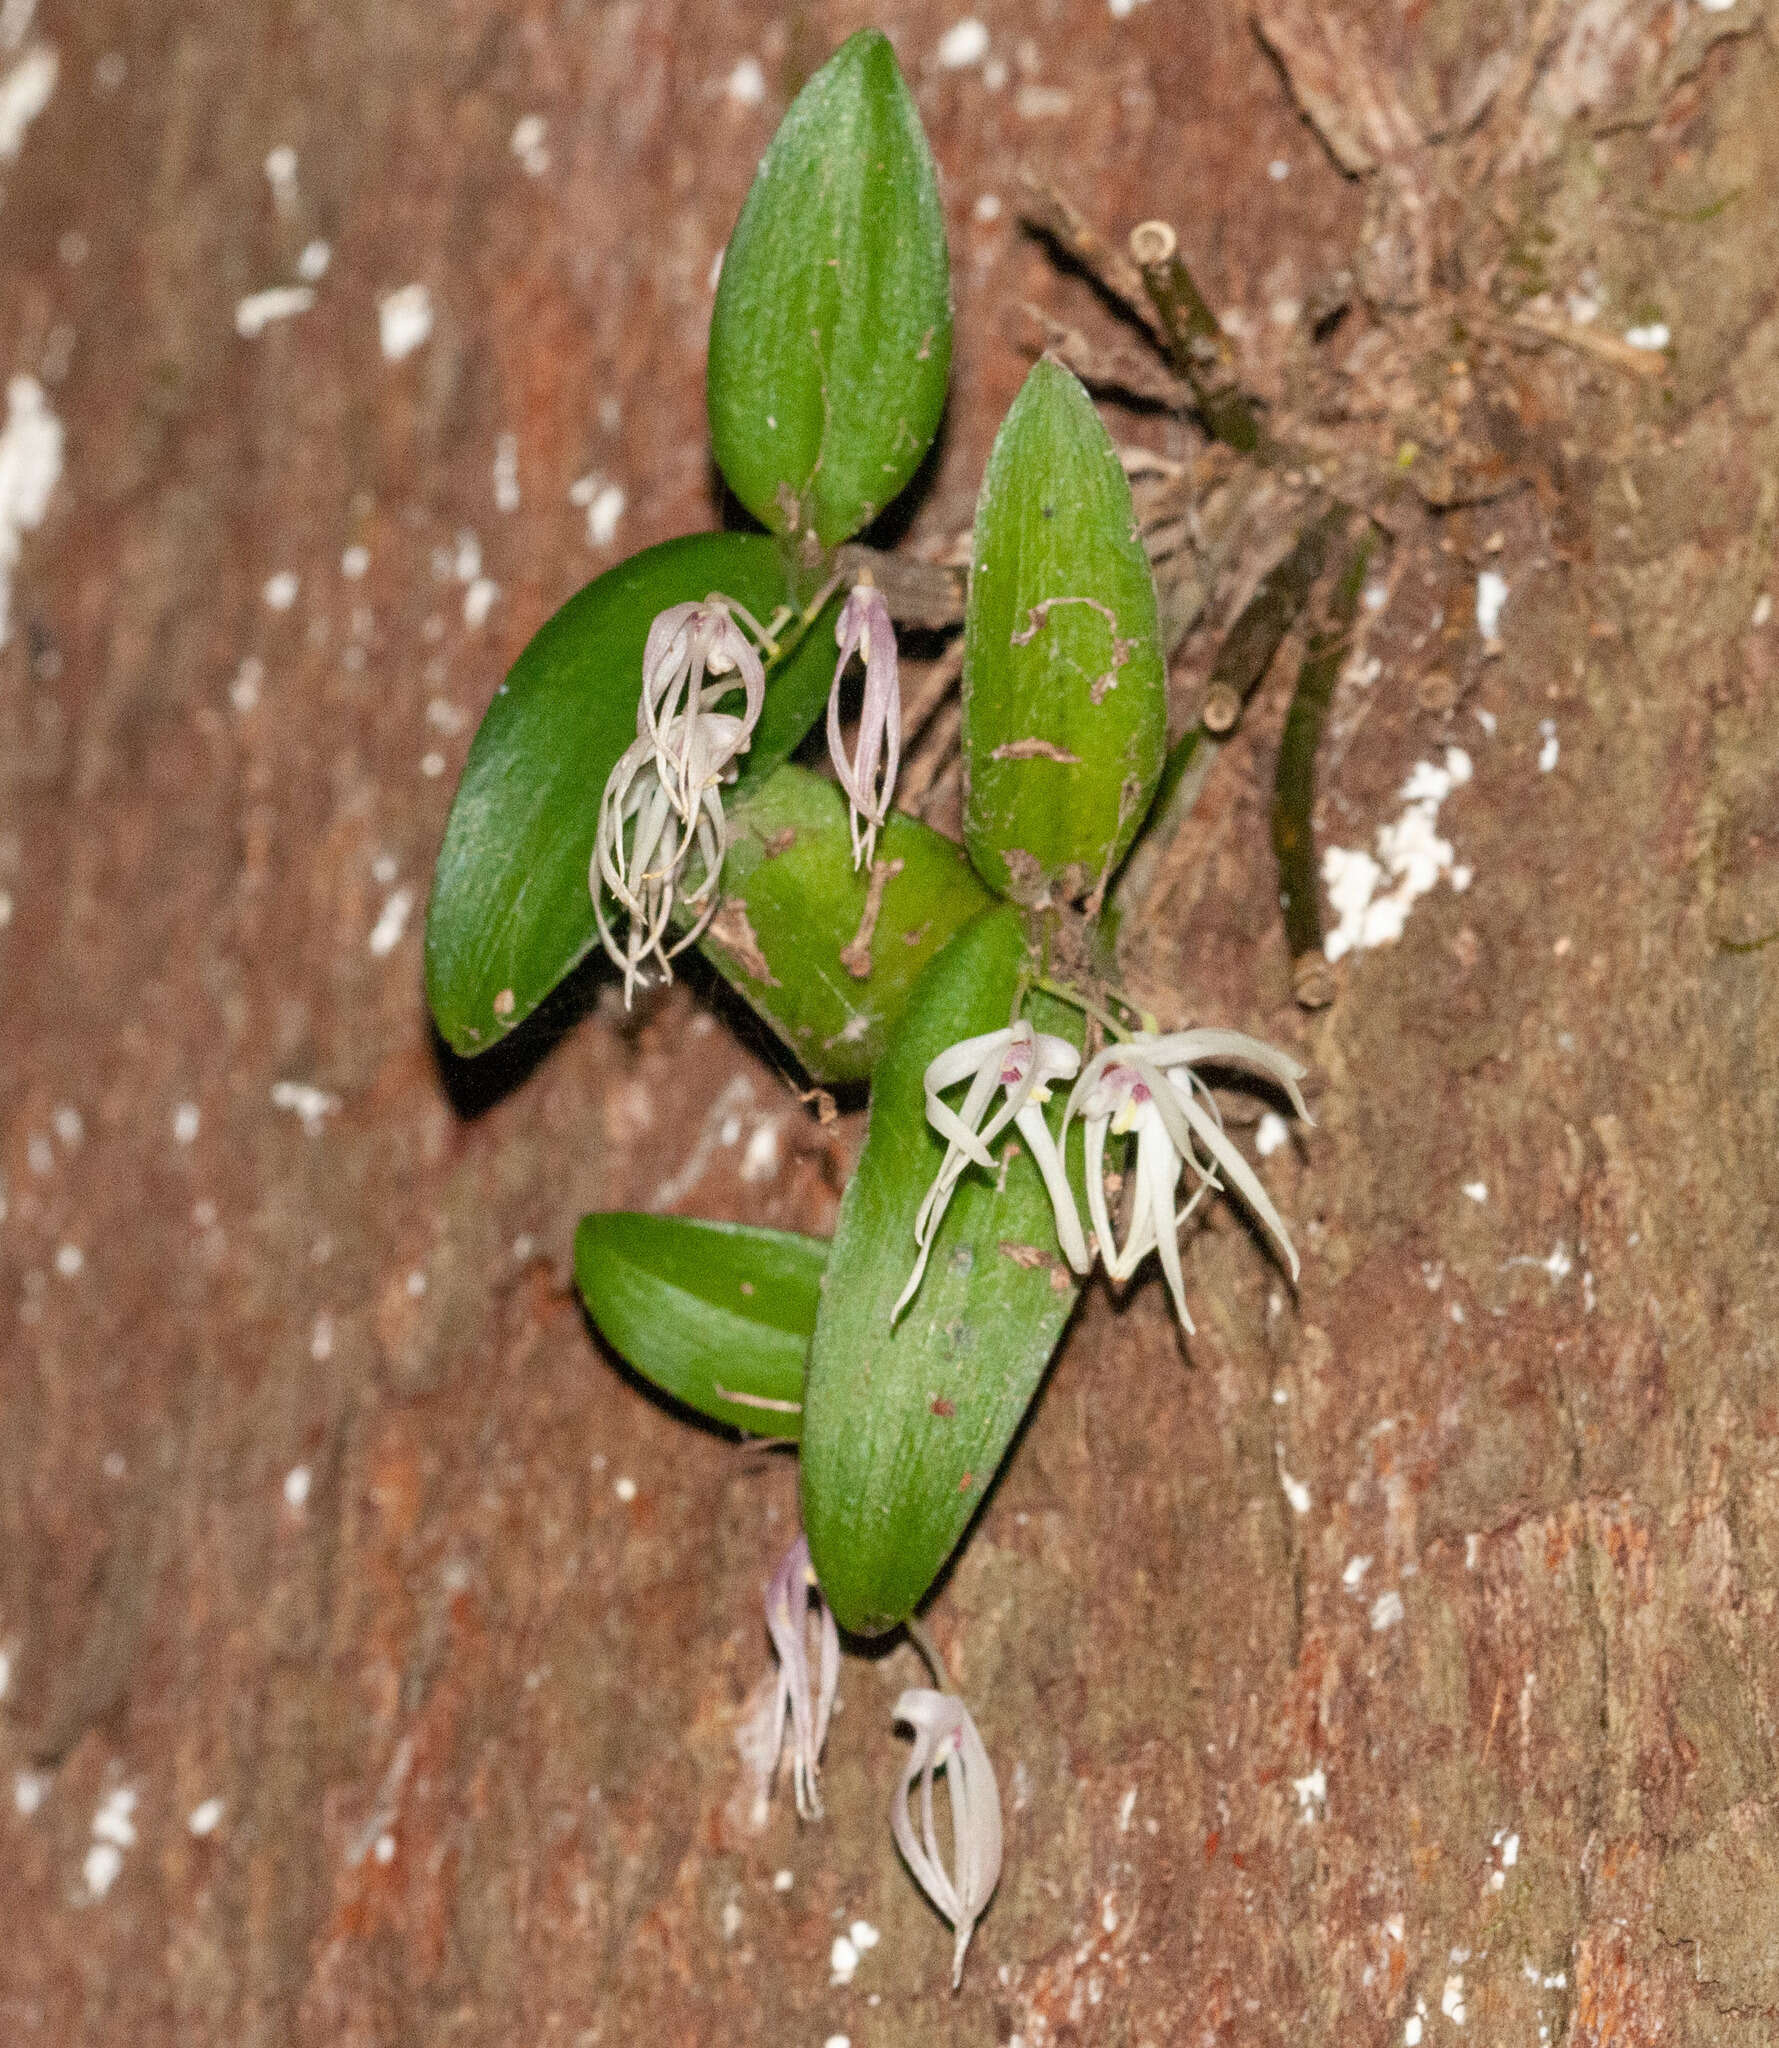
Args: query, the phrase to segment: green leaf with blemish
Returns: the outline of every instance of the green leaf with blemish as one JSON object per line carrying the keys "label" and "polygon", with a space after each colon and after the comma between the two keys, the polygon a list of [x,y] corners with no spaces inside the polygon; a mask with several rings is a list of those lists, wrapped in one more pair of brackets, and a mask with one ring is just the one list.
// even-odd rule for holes
{"label": "green leaf with blemish", "polygon": [[[874,1080],[867,1142],[840,1209],[811,1350],[803,1421],[802,1508],[816,1571],[837,1619],[850,1630],[876,1634],[904,1620],[928,1589],[977,1509],[1041,1380],[1078,1290],[1058,1248],[1050,1202],[1039,1171],[1011,1130],[997,1144],[1004,1168],[995,1178],[969,1167],[952,1198],[918,1293],[893,1328],[890,1313],[912,1269],[916,1215],[946,1151],[924,1114],[924,1069],[948,1045],[1006,1026],[1026,945],[1019,913],[999,905],[972,922],[933,960],[912,996]],[[1037,1028],[1080,1041],[1080,1015],[1044,998],[1028,998],[1024,1013]],[[1071,1146],[1071,1177],[1079,1177],[1079,1124]],[[1047,1111],[1054,1128],[1063,1108],[1060,1092]]]}
{"label": "green leaf with blemish", "polygon": [[1137,534],[1130,490],[1115,449],[1082,384],[1064,367],[1046,358],[1035,365],[997,434],[979,498],[965,636],[962,731],[967,772],[966,841],[975,867],[994,888],[1028,905],[1099,891],[1130,845],[1154,794],[1165,756],[1166,683],[1153,576]]}
{"label": "green leaf with blemish", "polygon": [[807,1353],[816,1318],[827,1244],[819,1239],[763,1228],[630,1212],[606,1212],[585,1216],[577,1230],[574,1257],[578,1287],[601,1334],[636,1371],[666,1393],[713,1420],[759,1435],[793,1439],[799,1435]]}
{"label": "green leaf with blemish", "polygon": [[[669,606],[719,592],[742,604],[764,625],[790,599],[778,545],[764,536],[689,536],[643,551],[588,584],[535,633],[491,703],[472,744],[449,817],[428,907],[425,956],[428,999],[439,1031],[458,1054],[484,1052],[520,1023],[597,942],[588,877],[602,789],[621,752],[635,737],[644,645],[652,618]],[[765,707],[737,785],[738,794],[764,779],[798,744],[824,705],[833,663],[832,617],[826,614],[799,639],[793,623],[769,667]]]}
{"label": "green leaf with blemish", "polygon": [[831,781],[787,763],[730,810],[732,834],[719,913],[700,942],[701,951],[760,1014],[816,1081],[851,1082],[870,1075],[921,971],[949,938],[991,901],[956,844],[902,813],[893,813],[879,837],[873,871],[854,871],[845,798]]}
{"label": "green leaf with blemish", "polygon": [[795,99],[759,168],[724,257],[709,336],[708,401],[713,451],[735,495],[767,527],[833,547],[867,525],[906,485],[933,439],[946,397],[952,332],[947,247],[934,164],[915,108],[884,35],[867,29],[852,36]]}

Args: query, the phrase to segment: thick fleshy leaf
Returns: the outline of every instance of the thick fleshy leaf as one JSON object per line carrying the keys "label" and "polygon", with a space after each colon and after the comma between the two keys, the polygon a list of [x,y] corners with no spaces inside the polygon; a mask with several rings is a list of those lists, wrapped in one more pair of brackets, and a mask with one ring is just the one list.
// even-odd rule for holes
{"label": "thick fleshy leaf", "polygon": [[905,814],[893,813],[880,836],[872,869],[854,871],[845,799],[831,781],[787,763],[731,810],[732,841],[724,872],[724,903],[700,943],[702,951],[793,1052],[812,1078],[835,1083],[863,1079],[873,1071],[920,972],[951,936],[992,901],[955,844]]}
{"label": "thick fleshy leaf", "polygon": [[798,94],[762,162],[726,251],[712,318],[708,374],[709,417],[715,457],[740,502],[773,530],[836,545],[868,524],[908,482],[934,436],[944,404],[952,346],[948,256],[935,170],[920,120],[884,35],[867,29],[851,37]]}
{"label": "thick fleshy leaf", "polygon": [[[789,598],[778,544],[760,535],[689,536],[643,551],[590,583],[535,634],[491,703],[473,742],[447,824],[426,921],[427,994],[439,1031],[460,1055],[484,1051],[520,1023],[597,942],[587,877],[603,787],[622,750],[635,738],[644,644],[654,616],[674,604],[720,592],[747,607],[764,626]],[[822,710],[832,670],[832,621],[819,621],[798,640],[790,627],[781,659],[769,665],[765,708],[741,767],[739,790],[769,774],[795,747]]]}
{"label": "thick fleshy leaf", "polygon": [[757,1435],[794,1439],[799,1435],[806,1362],[828,1247],[824,1241],[781,1231],[632,1212],[605,1212],[583,1218],[575,1239],[576,1283],[596,1324],[611,1346],[651,1383],[708,1418]]}
{"label": "thick fleshy leaf", "polygon": [[966,627],[962,697],[967,786],[965,837],[974,864],[991,886],[1027,905],[1099,891],[1129,846],[1152,800],[1165,755],[1166,685],[1153,576],[1137,535],[1130,490],[1112,443],[1083,386],[1069,371],[1047,358],[1035,365],[997,434],[979,499]]}
{"label": "thick fleshy leaf", "polygon": [[[1025,946],[1020,914],[1000,905],[974,921],[932,962],[914,992],[875,1078],[866,1146],[842,1205],[823,1285],[804,1401],[802,1514],[823,1591],[844,1628],[877,1634],[905,1618],[928,1589],[980,1503],[1037,1388],[1078,1290],[1058,1247],[1050,1198],[1029,1150],[1009,1133],[995,1145],[1004,1167],[995,1177],[970,1166],[953,1194],[920,1289],[893,1327],[890,1316],[915,1258],[915,1219],[947,1149],[925,1118],[924,1075],[929,1062],[954,1043],[1006,1027]],[[1044,998],[1028,998],[1024,1013],[1038,1029],[1080,1041],[1080,1015]],[[1079,1141],[1072,1145],[1072,1181],[1079,1184]],[[1054,1128],[1063,1106],[1058,1098],[1048,1112]]]}

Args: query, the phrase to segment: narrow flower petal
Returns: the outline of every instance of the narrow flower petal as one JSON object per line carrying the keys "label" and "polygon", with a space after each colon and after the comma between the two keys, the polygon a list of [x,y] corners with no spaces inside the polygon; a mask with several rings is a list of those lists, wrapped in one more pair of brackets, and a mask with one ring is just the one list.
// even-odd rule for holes
{"label": "narrow flower petal", "polygon": [[1070,1266],[1079,1275],[1086,1275],[1091,1268],[1085,1238],[1063,1160],[1038,1103],[1028,1103],[1016,1114],[1015,1123],[1041,1172],[1052,1203],[1054,1220],[1060,1246]]}
{"label": "narrow flower petal", "polygon": [[1300,1261],[1281,1217],[1247,1160],[1214,1120],[1185,1092],[1176,1096],[1196,1136],[1276,1240],[1288,1262],[1294,1282],[1300,1274]]}
{"label": "narrow flower petal", "polygon": [[[1002,1817],[994,1771],[974,1722],[963,1702],[954,1696],[924,1688],[910,1688],[897,1699],[893,1719],[912,1728],[915,1740],[892,1803],[890,1817],[894,1840],[917,1883],[955,1930],[953,1988],[957,1988],[971,1935],[998,1882],[1002,1857]],[[952,1810],[953,1868],[948,1873],[938,1847],[933,1808],[934,1778],[943,1769]],[[921,1826],[917,1836],[910,1810],[910,1796],[918,1783]]]}
{"label": "narrow flower petal", "polygon": [[[838,1628],[815,1579],[806,1537],[799,1536],[781,1562],[767,1589],[764,1615],[779,1666],[777,1719],[772,1768],[776,1768],[788,1715],[792,1746],[794,1793],[800,1818],[821,1819],[823,1811],[818,1790],[819,1761],[838,1684]],[[818,1610],[818,1663],[813,1694],[808,1649],[809,1602],[812,1594]]]}

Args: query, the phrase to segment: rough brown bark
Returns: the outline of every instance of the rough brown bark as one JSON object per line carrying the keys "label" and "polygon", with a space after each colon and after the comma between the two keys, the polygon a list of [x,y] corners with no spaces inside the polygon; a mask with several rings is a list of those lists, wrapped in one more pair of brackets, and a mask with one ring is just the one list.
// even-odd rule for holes
{"label": "rough brown bark", "polygon": [[[947,5],[159,4],[0,9],[0,72],[53,47],[57,86],[0,175],[0,371],[37,376],[68,433],[64,473],[17,566],[0,669],[1,1157],[0,2040],[71,2042],[1226,2042],[1758,2043],[1779,2031],[1779,1479],[1776,992],[1774,483],[1779,455],[1779,70],[1763,0],[1718,11],[1660,0],[1339,1],[1204,4],[983,6],[1005,82],[936,65]],[[858,1124],[820,1125],[771,1066],[684,989],[629,1024],[599,995],[532,1072],[441,1069],[417,985],[428,869],[474,717],[535,623],[617,554],[713,517],[700,391],[711,265],[795,79],[870,17],[895,36],[947,179],[959,304],[956,394],[915,537],[954,537],[1024,362],[1005,337],[1021,300],[1111,341],[1110,316],[1011,224],[1019,165],[1048,170],[1111,232],[1170,217],[1256,388],[1358,486],[1398,473],[1387,598],[1335,701],[1322,762],[1322,842],[1369,849],[1411,768],[1461,744],[1475,769],[1437,820],[1473,880],[1417,902],[1399,941],[1343,960],[1331,1010],[1293,1009],[1265,829],[1283,663],[1154,879],[1127,966],[1154,1001],[1301,1043],[1319,1076],[1318,1124],[1265,1164],[1308,1249],[1295,1298],[1229,1215],[1188,1246],[1202,1335],[1184,1359],[1158,1286],[1090,1295],[1031,1426],[934,1613],[1003,1779],[1008,1871],[954,2002],[944,1936],[897,1865],[884,1821],[908,1651],[846,1665],[821,1827],[799,1830],[782,1796],[756,1833],[733,1734],[766,1661],[757,1594],[792,1525],[791,1470],[669,1417],[599,1353],[568,1291],[568,1239],[581,1208],[632,1203],[824,1227]],[[313,308],[242,339],[234,309],[328,241]],[[380,351],[377,299],[415,281],[431,289],[431,336],[399,363]],[[1361,298],[1319,342],[1294,314],[1346,265]],[[849,1987],[829,1985],[830,1942],[857,1917],[882,1930]],[[626,493],[610,544],[593,546],[574,483]],[[1474,627],[1482,569],[1508,579],[1497,654]],[[1119,433],[1191,460],[1188,426],[1145,415]],[[1625,330],[1670,325],[1658,376],[1634,375]],[[513,434],[521,505],[497,510],[492,467]],[[324,1089],[311,1133],[273,1088]],[[725,87],[744,56],[762,64],[762,104]],[[529,169],[509,143],[525,114],[547,122]],[[484,626],[464,613],[475,573],[500,585]]]}

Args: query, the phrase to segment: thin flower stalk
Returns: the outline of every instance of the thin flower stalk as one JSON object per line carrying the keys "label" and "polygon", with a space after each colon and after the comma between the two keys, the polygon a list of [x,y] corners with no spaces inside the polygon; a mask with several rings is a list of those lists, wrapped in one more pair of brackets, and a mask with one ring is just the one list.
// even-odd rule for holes
{"label": "thin flower stalk", "polygon": [[[868,583],[860,583],[849,594],[836,621],[836,638],[840,650],[828,702],[827,733],[832,764],[849,801],[849,819],[855,869],[872,861],[877,833],[888,816],[899,764],[901,719],[897,643],[884,593]],[[856,653],[866,669],[863,703],[853,754],[847,756],[839,713],[842,677]]]}
{"label": "thin flower stalk", "polygon": [[[994,1770],[975,1724],[962,1701],[951,1694],[925,1688],[909,1688],[897,1700],[893,1718],[914,1730],[914,1743],[891,1805],[891,1827],[898,1849],[923,1891],[955,1930],[953,1989],[958,1987],[969,1940],[999,1880],[1002,1857],[1002,1817]],[[951,1808],[953,1846],[952,1869],[948,1871],[939,1848],[934,1815],[934,1780],[939,1770],[945,1773]],[[912,1808],[918,1805],[918,1833]]]}
{"label": "thin flower stalk", "polygon": [[[1208,1192],[1232,1185],[1279,1245],[1295,1281],[1300,1265],[1284,1222],[1252,1167],[1223,1129],[1221,1115],[1194,1068],[1200,1063],[1239,1064],[1256,1069],[1281,1084],[1299,1115],[1310,1121],[1298,1085],[1307,1069],[1289,1055],[1245,1034],[1219,1029],[1197,1029],[1171,1034],[1140,1033],[1099,1053],[1080,1074],[1064,1116],[1064,1134],[1077,1113],[1084,1118],[1088,1205],[1102,1260],[1111,1279],[1126,1279],[1151,1249],[1158,1254],[1179,1319],[1189,1335],[1195,1328],[1186,1305],[1177,1231]],[[1132,1198],[1122,1247],[1110,1219],[1105,1168],[1106,1138],[1128,1134],[1136,1136]],[[1183,1210],[1174,1203],[1183,1170],[1190,1168],[1198,1182]]]}
{"label": "thin flower stalk", "polygon": [[[648,743],[674,809],[689,827],[695,820],[701,797],[703,776],[722,769],[748,746],[763,705],[766,676],[759,653],[735,620],[737,613],[762,641],[765,635],[744,608],[714,593],[700,603],[684,603],[667,608],[652,622],[645,646],[637,722],[638,741]],[[729,753],[720,759],[697,754],[698,714],[710,712],[737,689],[744,691],[744,712],[727,714]]]}
{"label": "thin flower stalk", "polygon": [[[773,1742],[768,1774],[776,1770],[788,1724],[792,1753],[794,1791],[798,1814],[804,1820],[821,1819],[823,1811],[819,1794],[819,1762],[838,1685],[839,1647],[837,1626],[816,1582],[806,1537],[799,1536],[773,1574],[765,1598],[765,1620],[778,1664],[778,1682],[773,1714]],[[813,1674],[809,1650],[810,1598],[816,1606],[817,1654]]]}
{"label": "thin flower stalk", "polygon": [[[1036,1032],[1024,1019],[1009,1028],[973,1037],[948,1048],[928,1065],[924,1078],[927,1120],[948,1141],[944,1159],[915,1219],[916,1264],[890,1318],[897,1321],[919,1288],[936,1236],[958,1182],[970,1163],[994,1173],[997,1166],[989,1147],[1009,1124],[1015,1125],[1029,1148],[1050,1195],[1059,1242],[1072,1269],[1084,1275],[1090,1267],[1087,1245],[1061,1153],[1042,1114],[1053,1082],[1071,1079],[1080,1067],[1079,1051],[1065,1039]],[[961,1106],[955,1111],[943,1100],[943,1091],[967,1079],[970,1083]],[[991,1116],[988,1109],[998,1088],[1006,1098]]]}

